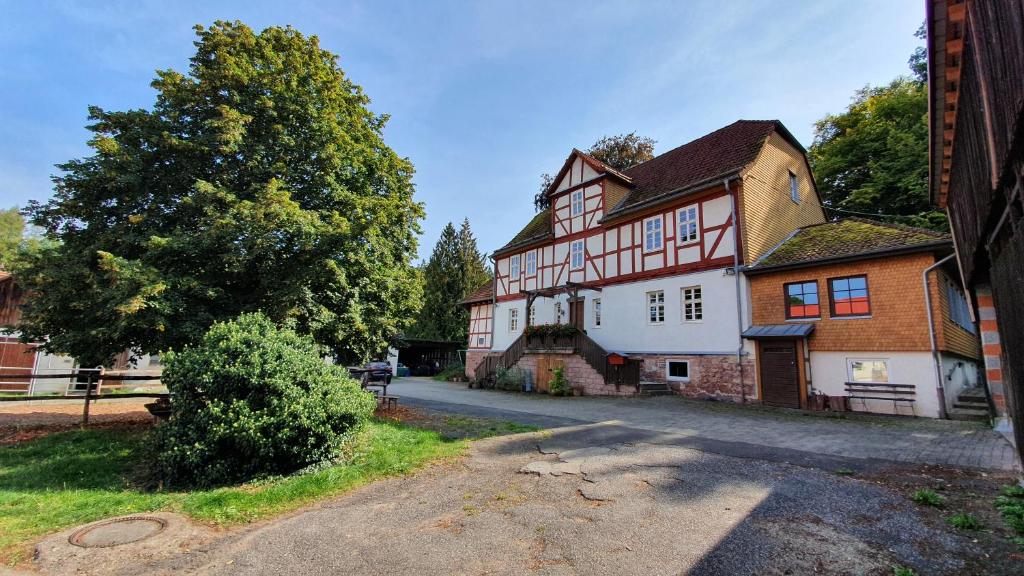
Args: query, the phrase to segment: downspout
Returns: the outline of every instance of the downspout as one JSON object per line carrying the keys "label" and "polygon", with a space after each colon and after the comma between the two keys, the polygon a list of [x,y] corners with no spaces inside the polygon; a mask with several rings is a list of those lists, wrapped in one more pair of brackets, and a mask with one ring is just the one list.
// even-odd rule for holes
{"label": "downspout", "polygon": [[935,371],[937,391],[941,419],[948,419],[947,409],[946,409],[941,362],[941,357],[938,347],[933,315],[932,308],[932,301],[928,279],[929,273],[957,256],[954,252],[925,269],[922,273],[922,279],[925,295],[927,317],[930,340],[931,350]]}
{"label": "downspout", "polygon": [[490,348],[487,352],[492,352],[494,347],[495,337],[495,330],[497,322],[496,297],[497,285],[497,270],[495,258],[493,254],[488,255],[488,258],[492,264],[492,292],[491,307],[492,305],[491,315]]}
{"label": "downspout", "polygon": [[742,298],[741,293],[742,288],[739,270],[739,252],[740,246],[739,229],[737,215],[737,199],[730,190],[729,179],[725,178],[722,183],[727,194],[730,198],[731,220],[734,233],[734,260],[732,269],[735,280],[735,287],[737,310],[738,344],[736,355],[736,359],[739,371],[741,397],[741,401],[744,405],[747,401],[745,389],[744,372],[742,361],[742,356],[744,348],[744,341],[742,336],[743,328]]}

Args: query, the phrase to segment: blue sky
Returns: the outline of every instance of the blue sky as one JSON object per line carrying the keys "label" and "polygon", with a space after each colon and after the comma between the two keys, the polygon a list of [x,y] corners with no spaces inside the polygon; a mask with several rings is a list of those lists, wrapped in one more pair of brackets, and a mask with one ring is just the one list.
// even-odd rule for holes
{"label": "blue sky", "polygon": [[656,154],[739,119],[781,119],[805,146],[811,143],[815,119],[843,109],[856,89],[907,73],[906,60],[918,42],[912,35],[924,18],[924,0],[832,0],[624,2],[360,2],[292,0],[288,2],[59,1],[0,0],[0,199],[0,207],[49,197],[56,163],[87,154],[86,107],[94,104],[110,110],[151,107],[155,95],[149,84],[158,68],[185,70],[193,49],[193,24],[238,19],[255,28],[290,24],[304,33],[319,36],[323,47],[340,55],[342,68],[373,98],[372,109],[392,115],[384,137],[394,149],[415,163],[417,196],[427,209],[419,253],[426,258],[445,223],[468,217],[484,251],[500,247],[533,215],[532,200],[542,172],[556,172],[572,147],[585,148],[602,136],[632,131],[657,139]]}

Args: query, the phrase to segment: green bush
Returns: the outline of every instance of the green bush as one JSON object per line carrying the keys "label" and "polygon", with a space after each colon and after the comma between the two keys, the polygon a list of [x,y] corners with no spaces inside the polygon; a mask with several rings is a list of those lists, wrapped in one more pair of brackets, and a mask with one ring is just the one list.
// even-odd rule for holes
{"label": "green bush", "polygon": [[894,565],[892,574],[895,576],[916,576],[916,573],[912,569],[902,566]]}
{"label": "green bush", "polygon": [[439,373],[433,376],[433,379],[439,381],[452,381],[456,379],[465,379],[465,366],[460,363],[454,363],[449,365]]}
{"label": "green bush", "polygon": [[553,377],[549,382],[549,393],[554,396],[572,396],[572,390],[567,380],[566,380],[563,368],[555,368],[553,372]]}
{"label": "green bush", "polygon": [[524,389],[526,377],[526,371],[516,366],[507,369],[500,366],[496,371],[495,376],[495,388],[502,390],[522,392]]}
{"label": "green bush", "polygon": [[934,507],[941,507],[943,504],[943,498],[934,491],[925,489],[915,491],[912,497],[913,501],[919,504]]}
{"label": "green bush", "polygon": [[198,344],[167,356],[162,379],[172,394],[172,416],[157,429],[156,449],[157,467],[164,481],[173,485],[209,486],[248,480],[260,476],[287,474],[336,456],[343,440],[369,418],[375,407],[375,399],[350,378],[344,368],[324,363],[325,350],[310,339],[289,329],[279,329],[262,314],[244,314],[235,320],[213,325]]}

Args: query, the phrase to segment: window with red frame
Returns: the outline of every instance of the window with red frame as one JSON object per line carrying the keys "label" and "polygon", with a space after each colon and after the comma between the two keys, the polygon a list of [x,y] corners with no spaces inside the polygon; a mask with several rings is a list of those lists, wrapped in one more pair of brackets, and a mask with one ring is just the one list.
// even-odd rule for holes
{"label": "window with red frame", "polygon": [[786,317],[789,319],[820,318],[820,308],[817,281],[810,281],[804,282],[789,283],[785,285],[786,303]]}
{"label": "window with red frame", "polygon": [[829,284],[832,316],[840,317],[845,316],[865,316],[870,314],[870,304],[866,276],[856,276],[830,279]]}

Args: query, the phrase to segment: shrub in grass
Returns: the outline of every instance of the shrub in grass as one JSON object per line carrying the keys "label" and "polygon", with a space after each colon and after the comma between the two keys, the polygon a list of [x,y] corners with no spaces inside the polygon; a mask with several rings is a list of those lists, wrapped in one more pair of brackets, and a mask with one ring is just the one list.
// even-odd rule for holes
{"label": "shrub in grass", "polygon": [[452,381],[456,379],[465,379],[465,366],[460,363],[454,363],[449,365],[433,377],[434,380],[441,381]]}
{"label": "shrub in grass", "polygon": [[325,351],[312,340],[289,329],[279,329],[262,314],[245,314],[230,322],[214,324],[197,345],[167,355],[162,379],[172,394],[172,416],[157,429],[156,455],[157,467],[164,481],[173,485],[208,486],[248,480],[258,476],[287,474],[335,456],[343,440],[369,418],[376,404],[371,393],[362,390],[343,368],[324,363]]}
{"label": "shrub in grass", "polygon": [[911,569],[903,566],[895,565],[893,567],[893,576],[916,576],[916,573]]}
{"label": "shrub in grass", "polygon": [[943,504],[943,498],[932,490],[922,489],[915,492],[912,497],[913,501],[919,504],[934,507],[941,507]]}
{"label": "shrub in grass", "polygon": [[499,367],[496,372],[495,379],[495,388],[501,390],[523,392],[526,379],[526,371],[516,366],[509,368]]}
{"label": "shrub in grass", "polygon": [[970,514],[966,513],[958,513],[949,517],[948,520],[949,524],[955,528],[962,530],[977,530],[983,527],[982,523],[976,518]]}

